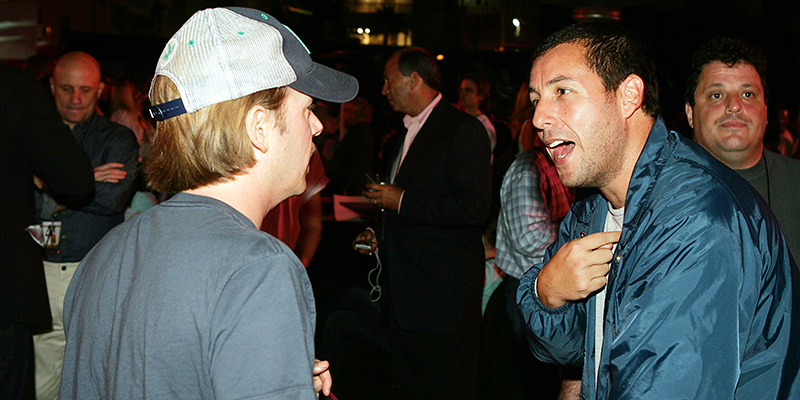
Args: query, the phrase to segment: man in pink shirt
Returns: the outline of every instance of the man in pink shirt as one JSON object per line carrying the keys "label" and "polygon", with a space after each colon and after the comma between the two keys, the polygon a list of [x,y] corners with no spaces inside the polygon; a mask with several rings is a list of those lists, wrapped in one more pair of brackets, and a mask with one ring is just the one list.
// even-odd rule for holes
{"label": "man in pink shirt", "polygon": [[[368,184],[364,195],[385,211],[379,255],[387,271],[383,282],[382,309],[387,315],[394,388],[396,398],[416,398],[435,399],[448,398],[477,399],[479,329],[483,280],[484,254],[481,237],[491,204],[491,153],[489,139],[483,126],[477,119],[453,107],[439,92],[440,70],[433,56],[421,47],[398,50],[386,63],[383,92],[394,110],[405,114],[404,121],[407,131],[403,132],[397,149],[390,153],[389,181],[384,184]],[[366,231],[358,237],[374,245],[363,253],[376,251],[378,244],[373,231]]]}

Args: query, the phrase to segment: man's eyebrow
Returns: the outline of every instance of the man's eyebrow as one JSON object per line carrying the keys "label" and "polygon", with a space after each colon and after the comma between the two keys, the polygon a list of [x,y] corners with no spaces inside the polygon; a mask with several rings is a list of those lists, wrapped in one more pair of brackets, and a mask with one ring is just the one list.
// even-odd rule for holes
{"label": "man's eyebrow", "polygon": [[[546,82],[545,86],[548,86],[561,82],[561,81],[572,80],[570,77],[562,75],[558,75],[550,80],[550,81]],[[529,87],[529,94],[539,94],[539,92],[535,89],[533,87]]]}
{"label": "man's eyebrow", "polygon": [[563,75],[559,75],[548,81],[546,85],[551,85],[567,80],[571,80],[572,78]]}
{"label": "man's eyebrow", "polygon": [[[719,82],[714,82],[703,87],[706,88],[720,88],[725,86],[723,83]],[[758,88],[758,84],[747,83],[743,83],[738,85],[738,87],[743,88]]]}
{"label": "man's eyebrow", "polygon": [[704,90],[706,88],[720,88],[724,87],[723,83],[719,82],[714,82],[716,83],[707,84],[709,85],[704,86]]}

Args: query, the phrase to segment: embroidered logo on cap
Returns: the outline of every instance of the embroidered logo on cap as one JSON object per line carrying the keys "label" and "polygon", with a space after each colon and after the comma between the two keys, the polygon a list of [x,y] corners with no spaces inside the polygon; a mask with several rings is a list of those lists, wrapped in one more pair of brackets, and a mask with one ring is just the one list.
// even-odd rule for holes
{"label": "embroidered logo on cap", "polygon": [[178,45],[177,39],[173,38],[167,44],[164,49],[160,58],[159,64],[163,66],[168,64],[174,56],[176,52],[175,51]]}

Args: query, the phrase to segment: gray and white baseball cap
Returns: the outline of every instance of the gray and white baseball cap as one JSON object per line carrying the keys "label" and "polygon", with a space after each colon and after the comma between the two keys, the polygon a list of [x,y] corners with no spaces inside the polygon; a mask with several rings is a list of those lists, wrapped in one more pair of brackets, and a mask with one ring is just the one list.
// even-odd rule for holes
{"label": "gray and white baseball cap", "polygon": [[358,93],[358,82],[354,77],[317,63],[311,59],[309,50],[293,31],[272,16],[256,9],[237,7],[207,9],[196,12],[170,39],[159,58],[154,77],[164,75],[174,82],[180,92],[181,98],[150,107],[151,116],[158,121],[186,113],[191,113],[210,105],[242,97],[266,89],[288,86],[311,97],[327,101],[340,103],[352,100]]}

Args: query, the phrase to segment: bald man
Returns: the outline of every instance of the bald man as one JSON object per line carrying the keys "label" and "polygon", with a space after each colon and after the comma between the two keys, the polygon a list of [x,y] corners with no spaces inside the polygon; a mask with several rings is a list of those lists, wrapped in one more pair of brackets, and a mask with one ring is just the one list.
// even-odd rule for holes
{"label": "bald man", "polygon": [[64,295],[74,272],[82,258],[107,232],[124,220],[124,211],[134,188],[133,182],[138,158],[138,145],[134,133],[127,128],[111,121],[95,112],[97,102],[104,88],[99,62],[90,55],[82,52],[72,52],[64,55],[57,61],[50,84],[57,111],[78,142],[90,158],[95,180],[95,196],[88,205],[77,209],[69,208],[59,204],[45,192],[37,195],[37,208],[40,220],[60,222],[60,230],[53,231],[57,240],[45,249],[44,268],[53,322],[52,331],[34,336],[36,394],[38,399],[57,399],[65,342],[62,316]]}

